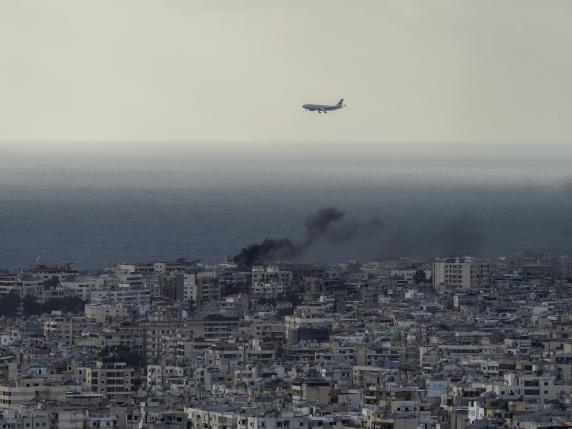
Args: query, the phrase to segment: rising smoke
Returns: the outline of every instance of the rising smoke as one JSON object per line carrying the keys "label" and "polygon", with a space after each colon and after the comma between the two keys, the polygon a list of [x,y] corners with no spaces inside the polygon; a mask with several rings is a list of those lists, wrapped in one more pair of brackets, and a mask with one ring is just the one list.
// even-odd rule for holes
{"label": "rising smoke", "polygon": [[304,235],[298,240],[288,238],[278,239],[268,238],[244,248],[233,259],[241,269],[248,270],[253,266],[279,260],[295,260],[318,244],[333,246],[349,242],[357,238],[363,238],[376,247],[372,251],[372,257],[421,256],[433,255],[452,256],[470,254],[477,254],[483,245],[484,227],[470,213],[462,212],[433,222],[429,225],[417,223],[396,225],[388,230],[380,218],[374,217],[365,222],[347,221],[343,212],[334,207],[327,207],[307,216],[304,221]]}
{"label": "rising smoke", "polygon": [[344,221],[345,213],[334,207],[327,207],[307,216],[304,222],[304,234],[301,239],[295,241],[289,238],[279,239],[272,239],[268,238],[259,243],[256,243],[244,248],[234,258],[235,263],[242,269],[250,269],[253,265],[266,263],[280,259],[292,260],[302,255],[315,244],[322,243],[329,245],[334,245],[350,241],[360,236],[378,234],[382,231],[384,226],[382,220],[376,217],[372,218],[366,222],[355,222]]}
{"label": "rising smoke", "polygon": [[380,258],[405,256],[422,258],[440,256],[478,255],[484,246],[486,228],[479,220],[466,211],[452,213],[439,219],[433,219],[429,222],[402,222],[387,228],[384,232],[383,240],[377,241],[374,257]]}

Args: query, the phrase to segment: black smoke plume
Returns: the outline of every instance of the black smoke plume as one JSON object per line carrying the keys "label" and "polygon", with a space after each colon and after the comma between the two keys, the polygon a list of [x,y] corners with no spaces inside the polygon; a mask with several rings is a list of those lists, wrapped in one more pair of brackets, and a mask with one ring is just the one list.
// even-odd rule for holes
{"label": "black smoke plume", "polygon": [[247,247],[243,248],[241,252],[233,258],[235,263],[241,268],[248,269],[258,263],[262,263],[283,258],[286,259],[293,259],[299,252],[297,246],[289,239],[275,239],[266,238],[262,242],[253,244]]}
{"label": "black smoke plume", "polygon": [[240,253],[234,257],[234,262],[242,269],[248,270],[254,265],[261,264],[282,259],[292,260],[297,258],[317,243],[324,243],[328,245],[334,245],[352,240],[358,236],[381,232],[384,226],[382,220],[378,218],[373,218],[364,223],[356,222],[344,222],[345,213],[334,207],[327,207],[307,216],[304,222],[305,233],[301,239],[296,241],[287,238],[281,239],[272,239],[268,238],[259,243],[256,243],[242,249]]}

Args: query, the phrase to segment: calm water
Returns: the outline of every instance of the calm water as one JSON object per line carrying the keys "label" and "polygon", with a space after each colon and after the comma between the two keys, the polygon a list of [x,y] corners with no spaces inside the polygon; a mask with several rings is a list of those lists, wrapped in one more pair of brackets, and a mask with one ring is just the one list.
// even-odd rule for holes
{"label": "calm water", "polygon": [[119,262],[140,262],[188,257],[215,262],[264,237],[300,237],[305,215],[324,206],[335,206],[345,211],[348,222],[380,216],[385,224],[384,232],[333,246],[316,246],[304,258],[328,260],[355,258],[366,260],[384,256],[407,255],[422,257],[460,253],[497,256],[528,248],[543,249],[572,254],[572,150],[543,146],[521,148],[485,146],[391,146],[339,145],[311,149],[299,146],[219,148],[200,151],[168,147],[152,153],[122,152],[116,156],[106,153],[7,154],[0,162],[0,268],[30,267],[39,255],[42,263],[75,263],[84,268],[96,268]]}

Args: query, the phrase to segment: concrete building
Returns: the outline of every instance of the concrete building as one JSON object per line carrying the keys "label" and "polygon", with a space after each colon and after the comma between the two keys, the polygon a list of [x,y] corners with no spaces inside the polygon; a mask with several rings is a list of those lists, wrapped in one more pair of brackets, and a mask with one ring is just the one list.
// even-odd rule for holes
{"label": "concrete building", "polygon": [[96,366],[86,368],[83,383],[85,390],[89,392],[101,393],[106,395],[110,398],[116,399],[121,398],[129,398],[133,393],[133,387],[134,369],[127,366],[127,364],[114,358],[101,358],[96,361]]}
{"label": "concrete building", "polygon": [[54,312],[44,323],[44,335],[47,340],[56,342],[56,343],[64,345],[72,345],[75,339],[79,338],[87,324],[86,318],[79,316],[73,316],[63,315],[59,312]]}
{"label": "concrete building", "polygon": [[443,285],[455,288],[467,289],[477,287],[487,283],[490,278],[490,264],[471,257],[460,257],[456,258],[435,259],[433,266],[433,278],[434,286],[438,287]]}
{"label": "concrete building", "polygon": [[128,312],[126,308],[121,306],[112,304],[95,303],[93,304],[86,304],[84,310],[85,318],[93,320],[99,323],[102,323],[106,321],[122,319],[128,317]]}
{"label": "concrete building", "polygon": [[267,267],[259,266],[252,267],[252,290],[255,295],[267,298],[275,298],[279,295],[286,293],[292,284],[293,278],[293,273],[290,271],[282,271],[279,267],[271,266]]}

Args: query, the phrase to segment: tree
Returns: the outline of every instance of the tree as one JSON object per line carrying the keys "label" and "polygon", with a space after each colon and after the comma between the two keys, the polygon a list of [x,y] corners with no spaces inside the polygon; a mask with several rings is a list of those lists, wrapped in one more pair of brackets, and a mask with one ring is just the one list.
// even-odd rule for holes
{"label": "tree", "polygon": [[14,292],[10,292],[9,294],[0,297],[0,316],[13,316],[17,314],[21,301],[20,295]]}
{"label": "tree", "polygon": [[414,274],[413,278],[415,284],[419,284],[426,283],[427,281],[425,271],[421,269],[418,269]]}
{"label": "tree", "polygon": [[30,315],[38,315],[42,313],[42,304],[38,303],[35,297],[31,295],[26,295],[24,299],[23,300],[23,310],[25,314]]}
{"label": "tree", "polygon": [[56,276],[54,276],[49,279],[43,282],[45,288],[48,289],[54,289],[58,286],[60,282],[58,277]]}
{"label": "tree", "polygon": [[65,313],[82,313],[84,310],[85,302],[78,297],[51,298],[42,304],[38,303],[35,297],[27,295],[23,301],[23,309],[25,314],[33,315],[34,314],[50,313],[53,311],[61,311]]}
{"label": "tree", "polygon": [[53,298],[48,300],[42,307],[42,312],[47,313],[54,311],[58,311],[74,313],[79,313],[84,311],[85,303],[81,298],[73,296],[75,297]]}
{"label": "tree", "polygon": [[124,345],[118,345],[116,346],[106,347],[99,352],[98,357],[108,357],[111,355],[115,355],[118,360],[124,362],[131,367],[141,367],[143,364],[143,360],[142,356],[129,347]]}
{"label": "tree", "polygon": [[282,319],[286,316],[290,316],[294,314],[294,310],[295,310],[294,306],[290,306],[292,307],[284,308],[283,308],[277,311],[276,315],[281,319]]}

